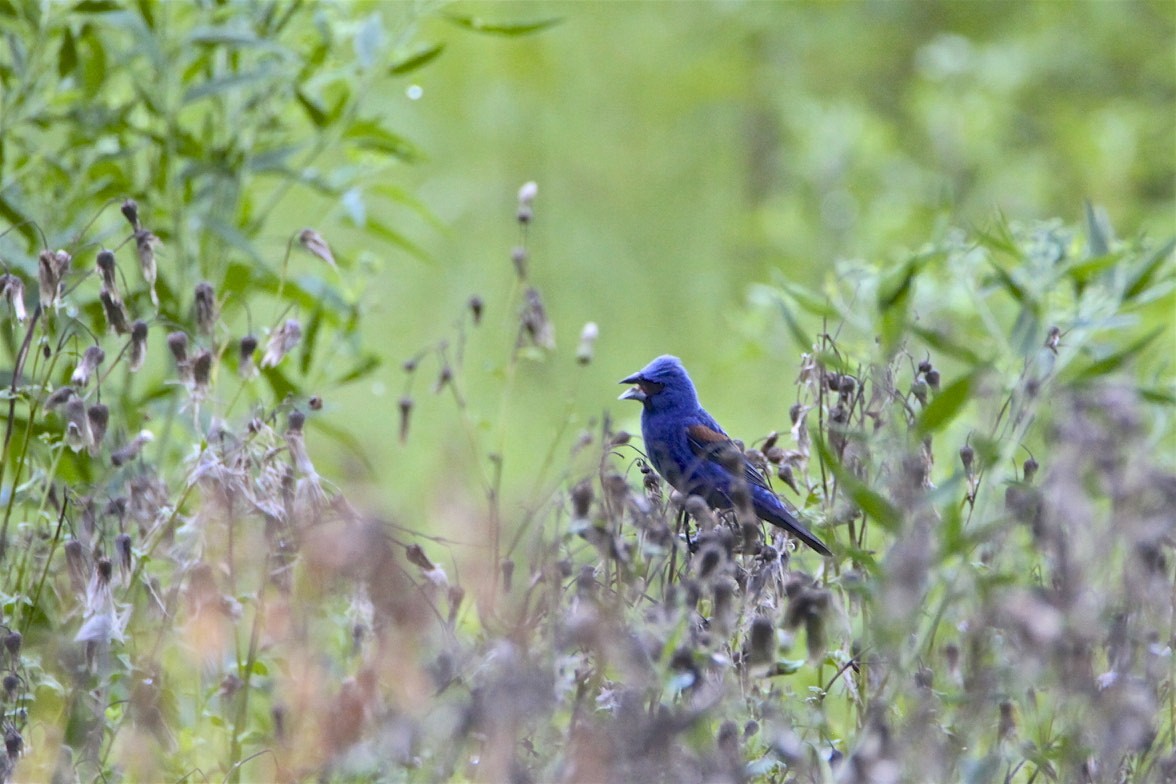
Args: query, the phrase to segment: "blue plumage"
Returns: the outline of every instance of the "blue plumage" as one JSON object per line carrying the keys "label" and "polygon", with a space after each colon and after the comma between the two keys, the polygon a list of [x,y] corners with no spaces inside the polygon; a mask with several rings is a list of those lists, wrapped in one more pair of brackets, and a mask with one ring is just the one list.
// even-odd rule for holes
{"label": "blue plumage", "polygon": [[647,454],[654,467],[679,492],[701,495],[712,507],[726,509],[733,507],[732,495],[736,484],[734,471],[741,469],[756,514],[761,518],[788,531],[813,549],[825,556],[832,555],[824,543],[804,527],[771,490],[761,472],[747,460],[714,419],[700,405],[694,385],[679,359],[667,354],[653,360],[643,369],[619,382],[636,385],[619,398],[639,400],[643,404],[642,431]]}

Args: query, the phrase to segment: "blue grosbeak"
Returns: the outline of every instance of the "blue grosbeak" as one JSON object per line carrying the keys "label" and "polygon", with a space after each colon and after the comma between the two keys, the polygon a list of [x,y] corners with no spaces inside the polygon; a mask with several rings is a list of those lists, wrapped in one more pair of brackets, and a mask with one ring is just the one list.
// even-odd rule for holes
{"label": "blue grosbeak", "polygon": [[[679,359],[667,354],[655,359],[640,371],[624,379],[620,383],[636,385],[619,397],[643,402],[642,432],[648,456],[656,470],[679,492],[702,496],[713,508],[732,509],[739,481],[744,482],[754,510],[758,517],[784,529],[824,556],[832,555],[824,543],[805,528],[770,489],[764,476],[744,455],[713,418],[700,405],[694,385]],[[742,467],[742,477],[734,472]]]}

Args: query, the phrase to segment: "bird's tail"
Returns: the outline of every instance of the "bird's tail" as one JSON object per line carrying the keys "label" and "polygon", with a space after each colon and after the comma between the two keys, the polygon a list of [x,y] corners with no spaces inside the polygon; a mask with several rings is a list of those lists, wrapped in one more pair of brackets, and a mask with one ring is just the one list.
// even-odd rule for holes
{"label": "bird's tail", "polygon": [[777,504],[768,509],[766,504],[758,503],[756,511],[759,516],[771,523],[786,530],[814,550],[823,556],[830,557],[832,553],[825,544],[802,524],[777,500]]}

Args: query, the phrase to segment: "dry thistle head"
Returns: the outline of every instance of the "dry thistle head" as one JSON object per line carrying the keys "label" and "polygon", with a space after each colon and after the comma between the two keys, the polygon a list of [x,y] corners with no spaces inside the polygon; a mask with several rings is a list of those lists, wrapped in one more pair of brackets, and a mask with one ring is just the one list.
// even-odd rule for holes
{"label": "dry thistle head", "polygon": [[241,340],[239,344],[239,358],[238,373],[241,378],[253,378],[257,373],[257,369],[254,362],[254,354],[258,345],[257,339],[252,335],[246,335]]}
{"label": "dry thistle head", "polygon": [[212,335],[218,315],[218,309],[213,286],[206,282],[200,282],[195,288],[194,299],[195,319],[198,332],[205,335]]}
{"label": "dry thistle head", "polygon": [[126,334],[130,331],[129,315],[124,305],[118,297],[117,293],[104,287],[99,295],[109,328],[119,335]]}
{"label": "dry thistle head", "polygon": [[129,370],[133,373],[138,372],[142,367],[145,361],[147,350],[148,324],[141,320],[136,320],[131,326],[131,343],[129,361]]}
{"label": "dry thistle head", "polygon": [[337,268],[336,262],[325,238],[316,231],[307,227],[298,234],[298,241],[300,246],[321,260],[327,263],[333,268]]}
{"label": "dry thistle head", "polygon": [[61,293],[63,282],[70,269],[71,256],[63,250],[51,251],[46,249],[39,254],[38,264],[40,300],[42,307],[47,309],[56,304]]}
{"label": "dry thistle head", "polygon": [[87,414],[90,436],[89,453],[95,457],[100,451],[107,430],[109,419],[109,409],[105,404],[99,403],[88,407]]}
{"label": "dry thistle head", "polygon": [[148,230],[142,229],[137,229],[134,234],[138,259],[144,280],[148,284],[153,304],[158,307],[159,303],[155,288],[157,273],[155,250],[160,244],[158,237]]}
{"label": "dry thistle head", "polygon": [[555,350],[555,340],[554,325],[549,321],[540,293],[533,287],[528,287],[525,293],[525,302],[520,317],[522,329],[520,336],[520,345],[524,337],[528,339],[532,345],[548,350]]}
{"label": "dry thistle head", "polygon": [[594,347],[599,335],[599,329],[596,323],[589,321],[583,327],[581,331],[579,344],[576,356],[577,362],[582,365],[586,365],[590,363],[594,355]]}
{"label": "dry thistle head", "polygon": [[289,319],[271,333],[261,364],[263,368],[276,366],[298,343],[302,335],[300,323],[294,319]]}
{"label": "dry thistle head", "polygon": [[105,358],[105,353],[100,346],[90,346],[85,351],[71,377],[71,383],[78,387],[85,387]]}
{"label": "dry thistle head", "polygon": [[140,228],[138,209],[137,203],[132,199],[126,199],[121,206],[121,212],[131,225],[133,231],[137,232]]}
{"label": "dry thistle head", "polygon": [[193,358],[191,363],[192,379],[194,387],[196,393],[202,395],[206,392],[210,384],[211,371],[213,363],[213,356],[212,352],[206,349],[202,349]]}
{"label": "dry thistle head", "polygon": [[142,430],[138,435],[123,447],[113,452],[111,456],[111,462],[115,467],[119,467],[137,458],[145,445],[153,440],[153,435],[150,431]]}
{"label": "dry thistle head", "polygon": [[112,251],[103,248],[97,255],[96,264],[101,276],[103,288],[117,294],[116,267],[115,257]]}
{"label": "dry thistle head", "polygon": [[24,301],[24,285],[22,280],[14,274],[6,273],[0,276],[0,293],[8,302],[19,323],[23,323],[27,317],[27,313]]}
{"label": "dry thistle head", "polygon": [[44,404],[46,409],[51,411],[64,404],[74,397],[76,393],[73,387],[68,385],[60,388],[47,397]]}
{"label": "dry thistle head", "polygon": [[748,635],[747,652],[748,661],[754,665],[765,665],[773,663],[775,659],[776,645],[775,627],[770,618],[761,615],[756,617],[752,622]]}
{"label": "dry thistle head", "polygon": [[188,386],[192,385],[192,370],[188,355],[188,336],[183,331],[176,331],[169,334],[167,338],[168,347],[173,355],[181,382]]}

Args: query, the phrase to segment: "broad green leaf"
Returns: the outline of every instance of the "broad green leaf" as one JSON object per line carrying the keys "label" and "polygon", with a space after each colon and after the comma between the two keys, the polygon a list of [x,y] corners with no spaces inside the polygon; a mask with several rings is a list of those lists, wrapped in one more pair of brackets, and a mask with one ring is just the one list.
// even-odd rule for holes
{"label": "broad green leaf", "polygon": [[561,23],[563,19],[559,17],[554,17],[538,20],[522,22],[492,22],[476,16],[453,14],[445,14],[444,18],[460,27],[477,32],[496,35],[509,36],[524,36],[542,31]]}
{"label": "broad green leaf", "polygon": [[59,50],[57,68],[58,76],[63,78],[74,72],[78,64],[78,57],[76,43],[71,29],[68,25],[63,27],[62,41]]}

